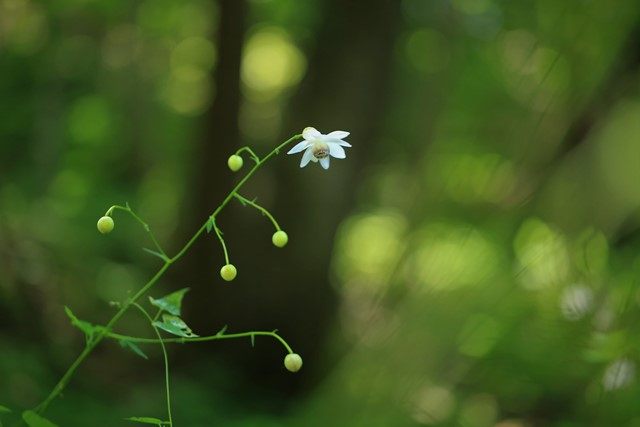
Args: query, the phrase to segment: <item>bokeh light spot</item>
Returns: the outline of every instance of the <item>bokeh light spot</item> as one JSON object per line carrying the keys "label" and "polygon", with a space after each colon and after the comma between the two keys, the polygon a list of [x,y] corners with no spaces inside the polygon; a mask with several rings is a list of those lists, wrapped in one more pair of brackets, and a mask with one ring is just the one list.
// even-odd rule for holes
{"label": "bokeh light spot", "polygon": [[628,386],[635,380],[636,370],[636,364],[628,359],[622,358],[614,361],[607,366],[602,379],[602,383],[606,391],[611,391],[623,388]]}
{"label": "bokeh light spot", "polygon": [[171,54],[171,65],[174,69],[178,69],[182,67],[190,67],[206,71],[210,71],[215,64],[216,58],[216,50],[214,45],[208,40],[201,37],[189,37],[179,43],[174,49]]}
{"label": "bokeh light spot", "polygon": [[69,132],[74,141],[85,144],[98,144],[104,141],[108,136],[113,122],[112,113],[106,99],[98,95],[91,95],[78,99],[73,105],[69,117]]}
{"label": "bokeh light spot", "polygon": [[428,28],[423,28],[413,31],[406,39],[404,49],[405,54],[411,65],[419,71],[427,73],[434,73],[443,69],[449,64],[450,55],[448,45],[444,36],[438,31]]}
{"label": "bokeh light spot", "polygon": [[458,348],[461,353],[470,357],[479,358],[485,356],[495,345],[502,334],[502,328],[500,323],[488,315],[478,314],[473,316],[465,322],[464,326],[458,337]]}
{"label": "bokeh light spot", "polygon": [[562,313],[566,319],[573,321],[579,320],[592,310],[594,297],[593,292],[590,288],[580,285],[574,285],[565,289],[562,294],[560,300],[560,306]]}
{"label": "bokeh light spot", "polygon": [[346,221],[339,231],[335,262],[335,266],[339,277],[343,282],[352,284],[359,283],[375,287],[382,286],[403,250],[403,235],[406,228],[406,221],[402,216],[389,212],[377,213],[353,217]]}
{"label": "bokeh light spot", "polygon": [[455,398],[451,391],[444,387],[433,385],[427,385],[418,390],[413,402],[412,413],[412,418],[417,422],[425,425],[438,424],[450,417],[455,407]]}
{"label": "bokeh light spot", "polygon": [[242,64],[242,80],[249,92],[248,95],[262,100],[276,97],[281,91],[298,83],[305,73],[306,65],[306,60],[301,51],[297,48],[284,30],[274,27],[267,27],[257,31],[250,37],[245,46]]}
{"label": "bokeh light spot", "polygon": [[499,254],[496,246],[491,242],[478,230],[470,226],[439,223],[434,223],[424,228],[420,234],[420,244],[413,256],[413,268],[417,280],[425,289],[436,290],[444,290],[481,283],[497,271]]}
{"label": "bokeh light spot", "polygon": [[564,237],[541,220],[532,218],[525,221],[517,233],[514,243],[515,250],[521,272],[520,278],[523,285],[528,288],[535,289],[561,283],[566,279],[569,269],[569,257]]}

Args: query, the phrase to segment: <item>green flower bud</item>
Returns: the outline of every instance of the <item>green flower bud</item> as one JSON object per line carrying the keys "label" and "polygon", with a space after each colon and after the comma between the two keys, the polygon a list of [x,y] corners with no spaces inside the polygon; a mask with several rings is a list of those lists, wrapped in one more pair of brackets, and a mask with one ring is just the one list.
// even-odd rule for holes
{"label": "green flower bud", "polygon": [[99,219],[97,223],[97,227],[100,233],[105,234],[110,233],[114,228],[114,222],[112,218],[108,216],[104,216]]}
{"label": "green flower bud", "polygon": [[296,372],[300,370],[302,366],[303,362],[301,356],[295,353],[291,353],[286,356],[284,360],[284,364],[287,370],[291,372]]}
{"label": "green flower bud", "polygon": [[231,171],[236,172],[242,168],[243,164],[243,158],[238,155],[231,155],[228,159],[228,167],[229,167]]}
{"label": "green flower bud", "polygon": [[221,268],[220,273],[221,277],[226,281],[232,281],[237,275],[237,270],[235,266],[231,264],[226,264]]}
{"label": "green flower bud", "polygon": [[288,242],[288,237],[287,233],[281,230],[279,230],[274,233],[272,237],[272,242],[275,246],[279,248],[283,248]]}

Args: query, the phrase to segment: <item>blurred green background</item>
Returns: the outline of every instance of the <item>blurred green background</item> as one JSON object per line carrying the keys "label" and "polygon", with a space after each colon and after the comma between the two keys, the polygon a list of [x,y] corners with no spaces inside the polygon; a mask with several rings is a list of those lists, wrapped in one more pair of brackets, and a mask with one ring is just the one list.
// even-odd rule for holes
{"label": "blurred green background", "polygon": [[[205,236],[150,294],[156,297],[189,285],[183,316],[199,335],[214,333],[227,323],[230,332],[276,328],[304,358],[304,368],[295,375],[283,369],[283,348],[271,339],[216,342],[170,347],[175,426],[400,426],[445,425],[472,427],[583,426],[639,426],[640,293],[640,3],[636,0],[366,0],[55,0],[0,0],[0,403],[19,411],[39,403],[82,348],[83,335],[70,325],[62,307],[69,305],[80,318],[104,324],[114,312],[108,301],[122,301],[155,273],[159,262],[142,251],[147,236],[129,217],[116,215],[116,230],[108,237],[97,234],[95,222],[111,204],[129,202],[174,254],[239,179],[226,168],[226,157],[244,144],[261,154],[306,126],[352,132],[346,160],[334,161],[329,172],[314,165],[299,170],[299,158],[280,155],[259,172],[242,193],[268,207],[291,236],[283,251],[271,246],[272,225],[253,210],[234,203],[218,218],[239,274],[230,285],[218,278],[223,256],[214,236]],[[80,369],[63,396],[46,413],[61,426],[122,426],[126,416],[164,416],[162,357],[158,347],[145,346],[148,362],[106,340]],[[145,320],[131,311],[115,329],[140,336],[153,336]]]}

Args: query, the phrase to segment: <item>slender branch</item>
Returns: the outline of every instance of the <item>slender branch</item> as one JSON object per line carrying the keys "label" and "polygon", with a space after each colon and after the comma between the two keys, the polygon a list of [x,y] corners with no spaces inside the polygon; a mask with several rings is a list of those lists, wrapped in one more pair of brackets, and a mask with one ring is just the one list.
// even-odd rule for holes
{"label": "slender branch", "polygon": [[225,261],[226,264],[229,264],[229,260],[228,251],[224,240],[222,236],[222,232],[221,231],[217,225],[215,218],[212,218],[213,227],[216,235],[221,244],[224,253]]}
{"label": "slender branch", "polygon": [[281,229],[274,217],[270,213],[267,209],[259,205],[253,201],[246,198],[237,193],[236,192],[235,197],[244,205],[250,205],[258,210],[264,215],[268,217],[275,227],[277,231],[280,231]]}
{"label": "slender branch", "polygon": [[[204,342],[228,339],[250,338],[253,336],[269,336],[274,338],[277,340],[284,346],[288,353],[293,353],[291,346],[279,335],[274,331],[250,331],[240,333],[215,335],[207,336],[184,338],[165,338],[161,340],[165,343],[177,343],[182,344],[194,342]],[[152,338],[136,337],[129,336],[113,332],[109,332],[105,337],[120,340],[126,340],[131,342],[147,344],[159,344],[160,340]]]}
{"label": "slender branch", "polygon": [[[44,412],[48,406],[64,389],[78,368],[94,349],[110,332],[112,328],[126,312],[133,303],[137,301],[153,287],[171,265],[183,256],[206,230],[209,219],[207,219],[191,238],[174,257],[165,259],[165,262],[157,272],[132,298],[122,305],[118,311],[90,343],[88,343],[80,354],[64,374],[43,402],[38,405],[34,410],[39,413]],[[262,165],[287,145],[303,136],[299,134],[296,134],[275,148],[255,165],[235,186],[216,209],[212,215],[214,219],[224,208],[234,196],[237,192],[258,169]],[[114,207],[111,209],[122,209],[122,207]],[[256,333],[253,335],[264,335],[264,333],[260,334]],[[124,210],[128,210],[125,206]]]}
{"label": "slender branch", "polygon": [[164,343],[161,335],[157,328],[154,324],[154,321],[144,308],[137,303],[134,302],[133,305],[142,312],[144,316],[148,319],[150,324],[157,336],[162,350],[163,354],[165,373],[165,377],[166,397],[169,426],[173,426],[172,420],[171,405],[170,389],[169,378],[169,368],[168,357]]}
{"label": "slender branch", "polygon": [[242,152],[245,151],[249,153],[251,158],[257,163],[261,162],[260,161],[260,158],[256,155],[250,147],[246,146],[245,146],[236,151],[236,155],[238,155]]}
{"label": "slender branch", "polygon": [[126,206],[116,205],[111,206],[107,211],[105,215],[110,216],[114,210],[121,210],[128,213],[141,224],[143,228],[149,235],[154,245],[159,252],[163,257],[164,260],[166,261],[168,257],[157,240],[155,236],[151,230],[150,226],[137,215],[127,204]]}

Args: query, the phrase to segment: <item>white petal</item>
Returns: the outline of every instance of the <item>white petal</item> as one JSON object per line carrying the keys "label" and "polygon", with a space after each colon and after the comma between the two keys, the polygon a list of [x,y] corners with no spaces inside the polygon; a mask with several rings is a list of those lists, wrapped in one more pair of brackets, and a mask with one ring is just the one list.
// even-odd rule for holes
{"label": "white petal", "polygon": [[352,147],[352,145],[345,141],[340,140],[336,141],[331,141],[334,142],[335,142],[344,147]]}
{"label": "white petal", "polygon": [[311,145],[311,143],[305,140],[295,145],[292,149],[287,152],[287,154],[294,154],[302,151],[307,148]]}
{"label": "white petal", "polygon": [[313,157],[313,153],[311,149],[309,147],[304,153],[301,160],[300,167],[302,168],[306,166]]}
{"label": "white petal", "polygon": [[329,138],[338,140],[346,138],[351,133],[344,131],[334,131],[326,135]]}
{"label": "white petal", "polygon": [[325,170],[329,168],[330,164],[330,157],[326,157],[324,158],[319,160],[321,165]]}
{"label": "white petal", "polygon": [[305,140],[313,140],[318,139],[323,135],[313,127],[308,127],[303,130],[302,134]]}
{"label": "white petal", "polygon": [[331,143],[327,143],[329,147],[330,153],[330,155],[336,158],[340,159],[344,159],[346,156],[346,154],[343,148],[337,143],[329,142]]}

